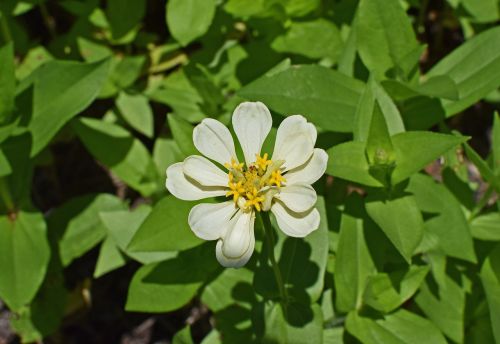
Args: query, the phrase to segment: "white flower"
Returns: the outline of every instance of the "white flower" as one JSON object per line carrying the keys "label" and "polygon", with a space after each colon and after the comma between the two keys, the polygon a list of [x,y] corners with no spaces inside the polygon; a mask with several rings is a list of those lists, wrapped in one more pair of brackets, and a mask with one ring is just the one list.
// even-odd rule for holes
{"label": "white flower", "polygon": [[[261,154],[262,145],[271,129],[272,119],[268,109],[262,102],[243,102],[235,109],[232,119],[233,128],[240,143],[246,163],[240,163],[236,155],[234,141],[228,128],[215,119],[205,119],[194,128],[193,139],[196,148],[206,157],[195,155],[189,156],[182,162],[171,165],[167,170],[166,188],[176,197],[185,200],[197,200],[218,196],[224,196],[232,198],[222,203],[204,203],[194,206],[189,215],[188,221],[191,228],[198,237],[207,240],[218,240],[216,247],[216,257],[224,267],[242,267],[250,258],[255,246],[254,227],[256,211],[272,211],[281,230],[286,234],[293,237],[304,237],[318,228],[320,220],[319,211],[314,207],[318,196],[311,185],[322,176],[325,171],[328,157],[325,151],[314,147],[317,136],[316,128],[301,115],[290,116],[283,120],[278,129],[272,159],[268,159],[268,153]],[[211,161],[212,160],[225,167],[224,171]]]}

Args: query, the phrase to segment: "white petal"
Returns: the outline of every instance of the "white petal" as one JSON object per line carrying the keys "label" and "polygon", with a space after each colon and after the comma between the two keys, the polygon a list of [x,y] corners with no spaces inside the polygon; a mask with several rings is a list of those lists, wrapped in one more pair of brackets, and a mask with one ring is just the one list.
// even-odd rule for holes
{"label": "white petal", "polygon": [[167,176],[166,183],[166,187],[171,194],[180,199],[189,201],[194,200],[198,200],[211,197],[222,196],[226,194],[226,188],[216,187],[209,187],[203,186],[194,180],[186,176],[183,172],[182,162],[176,163],[168,167],[166,172]]}
{"label": "white petal", "polygon": [[183,170],[184,174],[191,178],[195,180],[199,183],[204,186],[217,186],[226,187],[228,184],[228,175],[219,168],[213,163],[209,160],[201,156],[192,155],[186,158],[183,163]]}
{"label": "white petal", "polygon": [[274,196],[275,198],[281,200],[291,211],[300,213],[307,211],[311,209],[315,204],[317,200],[317,196],[316,192],[310,185],[306,184],[293,184],[295,185],[286,186],[281,188],[279,193]]}
{"label": "white petal", "polygon": [[305,163],[312,155],[317,136],[316,128],[311,123],[307,123],[306,119],[300,115],[294,115],[288,117],[283,120],[278,129],[276,139],[272,160],[285,160],[283,167],[285,171],[295,168]]}
{"label": "white petal", "polygon": [[214,119],[207,118],[195,127],[193,133],[193,141],[196,148],[205,156],[223,165],[231,162],[231,158],[237,160],[234,143],[233,139],[229,130],[224,124]]}
{"label": "white petal", "polygon": [[254,212],[243,213],[243,211],[239,211],[231,220],[224,234],[222,239],[218,242],[216,252],[217,258],[221,264],[227,267],[238,267],[244,265],[250,257],[253,251],[255,243],[254,230],[254,226],[255,216]]}
{"label": "white petal", "polygon": [[280,201],[276,201],[271,208],[271,210],[275,216],[279,227],[286,235],[293,237],[304,237],[319,227],[320,217],[318,210],[315,208],[303,213],[296,213],[285,207]]}
{"label": "white petal", "polygon": [[232,121],[233,127],[240,143],[244,154],[247,166],[256,161],[256,154],[260,154],[263,142],[269,133],[272,125],[272,120],[271,115],[267,107],[262,102],[242,102],[235,110],[233,114]]}
{"label": "white petal", "polygon": [[315,148],[312,155],[308,161],[304,164],[289,171],[285,174],[286,184],[289,185],[299,183],[312,184],[318,180],[324,173],[326,169],[328,160],[328,155],[324,150],[319,148]]}
{"label": "white petal", "polygon": [[215,240],[221,238],[223,235],[225,230],[229,224],[231,217],[235,214],[238,209],[235,205],[233,201],[229,201],[221,203],[204,203],[194,206],[191,210],[188,218],[188,222],[195,235],[204,240]]}

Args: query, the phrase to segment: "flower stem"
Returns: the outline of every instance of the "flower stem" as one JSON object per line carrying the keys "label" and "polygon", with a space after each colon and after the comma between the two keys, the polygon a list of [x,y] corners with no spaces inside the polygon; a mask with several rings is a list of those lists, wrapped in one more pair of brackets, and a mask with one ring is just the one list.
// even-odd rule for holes
{"label": "flower stem", "polygon": [[287,291],[285,287],[280,269],[275,257],[274,250],[275,243],[274,236],[274,231],[269,217],[269,213],[265,212],[260,212],[260,215],[265,232],[268,249],[269,255],[269,259],[271,263],[275,277],[279,290],[281,301],[281,305],[286,318],[286,306],[288,299]]}
{"label": "flower stem", "polygon": [[0,31],[2,35],[5,42],[6,43],[12,41],[12,37],[7,21],[7,19],[4,13],[0,11]]}
{"label": "flower stem", "polygon": [[14,203],[11,196],[9,189],[5,181],[5,177],[0,177],[0,197],[3,202],[5,205],[8,211],[13,211],[14,209]]}

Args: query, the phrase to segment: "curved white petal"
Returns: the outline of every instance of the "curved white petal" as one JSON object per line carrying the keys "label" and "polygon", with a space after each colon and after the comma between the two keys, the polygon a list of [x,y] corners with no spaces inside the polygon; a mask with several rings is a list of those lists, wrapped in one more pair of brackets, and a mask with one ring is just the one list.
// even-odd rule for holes
{"label": "curved white petal", "polygon": [[279,227],[286,235],[293,237],[304,237],[318,228],[320,221],[320,216],[318,210],[315,208],[303,213],[296,213],[285,207],[280,201],[276,201],[271,208],[271,210],[275,216]]}
{"label": "curved white petal", "polygon": [[186,158],[183,163],[183,171],[185,175],[195,180],[202,185],[207,186],[217,186],[226,187],[228,184],[228,175],[224,172],[208,159],[201,156],[192,155]]}
{"label": "curved white petal", "polygon": [[272,125],[272,117],[267,107],[262,102],[242,102],[235,110],[233,114],[232,121],[233,127],[240,143],[245,157],[246,164],[249,165],[256,161],[256,154],[260,154],[263,142],[269,133]]}
{"label": "curved white petal", "polygon": [[238,267],[244,265],[250,257],[253,251],[255,243],[254,228],[255,215],[253,211],[246,213],[240,210],[231,220],[224,234],[222,239],[218,242],[216,252],[217,258],[221,264],[227,267]]}
{"label": "curved white petal", "polygon": [[308,161],[302,165],[291,170],[286,173],[285,177],[287,185],[290,185],[299,183],[312,184],[318,180],[324,173],[326,169],[328,160],[328,154],[324,150],[319,148],[315,148],[312,155]]}
{"label": "curved white petal", "polygon": [[194,200],[198,200],[211,197],[222,196],[226,194],[226,188],[216,187],[207,187],[200,184],[191,178],[186,176],[183,171],[182,162],[176,163],[168,167],[166,171],[167,176],[166,183],[166,187],[171,194],[180,199],[189,201]]}
{"label": "curved white petal", "polygon": [[223,124],[215,119],[207,118],[195,127],[193,133],[193,142],[198,151],[207,157],[223,165],[231,162],[231,158],[237,160],[234,142],[231,134],[228,128]]}
{"label": "curved white petal", "polygon": [[233,201],[228,201],[221,203],[204,203],[194,206],[189,213],[188,222],[195,235],[204,240],[215,240],[221,238],[231,219],[238,209],[235,205]]}
{"label": "curved white petal", "polygon": [[272,160],[284,160],[285,162],[283,166],[284,171],[290,170],[304,164],[312,155],[317,136],[316,128],[311,123],[307,123],[306,119],[300,115],[294,115],[288,117],[283,120],[278,129],[273,154]]}
{"label": "curved white petal", "polygon": [[273,196],[283,202],[286,206],[288,208],[294,212],[301,213],[310,210],[315,204],[317,200],[317,195],[315,190],[310,185],[306,184],[293,184],[295,185],[286,186],[281,188],[279,193]]}

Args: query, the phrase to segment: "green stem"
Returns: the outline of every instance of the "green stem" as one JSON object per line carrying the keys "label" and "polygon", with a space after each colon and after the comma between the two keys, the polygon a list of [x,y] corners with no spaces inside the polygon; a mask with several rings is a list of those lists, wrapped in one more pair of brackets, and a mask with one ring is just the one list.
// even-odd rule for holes
{"label": "green stem", "polygon": [[275,257],[274,249],[275,243],[274,236],[274,232],[269,216],[268,212],[260,212],[260,216],[265,233],[268,249],[269,255],[269,259],[271,263],[275,277],[279,290],[281,300],[280,301],[284,313],[286,318],[286,306],[288,299],[287,291],[285,287],[280,269]]}
{"label": "green stem", "polygon": [[8,211],[13,211],[14,209],[14,203],[11,196],[9,189],[7,185],[4,177],[0,177],[0,197],[5,205]]}
{"label": "green stem", "polygon": [[4,39],[5,42],[7,43],[11,41],[12,41],[12,36],[8,25],[6,16],[0,11],[0,30]]}

